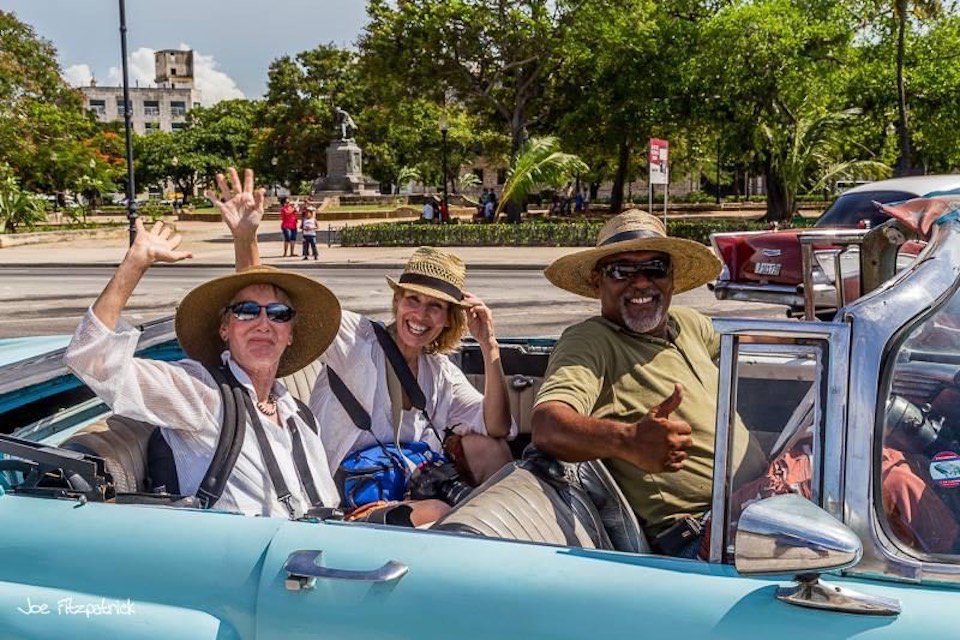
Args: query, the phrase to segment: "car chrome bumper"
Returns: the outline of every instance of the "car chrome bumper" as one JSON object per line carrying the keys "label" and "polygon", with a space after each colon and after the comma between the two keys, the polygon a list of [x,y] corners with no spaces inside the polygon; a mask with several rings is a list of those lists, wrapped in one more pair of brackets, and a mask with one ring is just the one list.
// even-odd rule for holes
{"label": "car chrome bumper", "polygon": [[[726,280],[718,280],[708,284],[718,300],[732,300],[785,305],[790,307],[794,310],[803,310],[804,304],[803,287],[798,285],[754,284],[737,283]],[[825,284],[819,284],[814,286],[814,299],[816,308],[836,308],[836,292],[833,285]]]}

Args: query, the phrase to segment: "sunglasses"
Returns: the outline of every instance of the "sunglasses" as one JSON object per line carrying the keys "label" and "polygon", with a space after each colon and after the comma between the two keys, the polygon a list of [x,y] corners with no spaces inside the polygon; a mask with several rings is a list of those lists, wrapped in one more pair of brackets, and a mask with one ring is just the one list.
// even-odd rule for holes
{"label": "sunglasses", "polygon": [[265,310],[267,318],[272,322],[281,323],[286,323],[291,321],[296,314],[295,310],[286,304],[277,302],[261,305],[253,301],[240,301],[227,306],[226,310],[230,311],[237,320],[242,321],[250,321],[259,317],[261,310]]}
{"label": "sunglasses", "polygon": [[633,279],[640,275],[644,276],[648,280],[657,280],[666,278],[671,272],[671,265],[668,260],[660,259],[653,259],[640,262],[615,262],[598,267],[601,273],[612,280],[619,282],[625,282]]}

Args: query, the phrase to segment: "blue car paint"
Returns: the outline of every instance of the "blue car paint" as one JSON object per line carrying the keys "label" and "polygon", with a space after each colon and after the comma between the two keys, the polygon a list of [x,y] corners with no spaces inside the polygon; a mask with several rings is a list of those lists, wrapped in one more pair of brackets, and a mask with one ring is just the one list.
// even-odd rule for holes
{"label": "blue car paint", "polygon": [[25,360],[49,352],[66,347],[72,336],[68,335],[54,335],[52,336],[36,336],[0,339],[0,367]]}

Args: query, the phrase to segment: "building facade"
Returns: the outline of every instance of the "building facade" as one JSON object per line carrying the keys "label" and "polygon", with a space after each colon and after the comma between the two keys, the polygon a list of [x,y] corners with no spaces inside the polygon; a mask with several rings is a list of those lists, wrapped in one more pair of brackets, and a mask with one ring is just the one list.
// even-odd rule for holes
{"label": "building facade", "polygon": [[[194,72],[193,51],[175,50],[162,50],[155,53],[155,87],[130,87],[129,91],[133,130],[141,135],[157,131],[172,132],[186,127],[186,116],[189,111],[200,104],[200,96],[194,85]],[[103,122],[120,121],[124,119],[123,87],[100,87],[92,80],[90,86],[81,87],[85,107],[92,112]]]}

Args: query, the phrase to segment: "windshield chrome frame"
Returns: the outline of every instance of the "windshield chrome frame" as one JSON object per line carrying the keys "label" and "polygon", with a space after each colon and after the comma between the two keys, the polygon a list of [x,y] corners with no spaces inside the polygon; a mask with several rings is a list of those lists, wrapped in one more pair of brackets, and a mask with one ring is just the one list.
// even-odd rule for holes
{"label": "windshield chrome frame", "polygon": [[[822,475],[815,475],[814,482],[823,489],[819,501],[825,510],[836,518],[841,519],[843,503],[843,473],[848,370],[847,366],[850,341],[849,325],[836,322],[826,322],[785,320],[714,319],[714,327],[721,335],[720,375],[718,392],[713,487],[711,510],[711,540],[709,562],[724,563],[727,529],[727,509],[730,491],[729,454],[731,433],[730,424],[737,393],[736,354],[740,337],[753,336],[782,341],[781,351],[792,349],[800,353],[809,353],[810,346],[795,343],[800,340],[817,340],[826,344],[830,366],[826,373],[826,404],[818,409],[822,418]],[[818,371],[814,380],[815,385],[823,385],[822,371]],[[823,369],[821,358],[817,369]]]}
{"label": "windshield chrome frame", "polygon": [[851,325],[850,389],[845,474],[847,479],[842,520],[856,532],[863,542],[863,558],[859,564],[844,573],[901,580],[960,583],[960,565],[922,559],[905,554],[888,536],[883,528],[874,498],[874,484],[877,447],[875,432],[883,417],[883,407],[879,406],[880,393],[887,394],[881,379],[890,349],[901,333],[919,317],[945,302],[954,295],[960,295],[960,222],[954,220],[935,226],[931,240],[911,267],[903,271],[875,291],[856,301],[842,311],[843,319]]}

